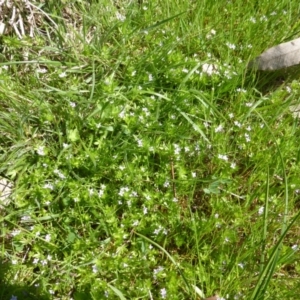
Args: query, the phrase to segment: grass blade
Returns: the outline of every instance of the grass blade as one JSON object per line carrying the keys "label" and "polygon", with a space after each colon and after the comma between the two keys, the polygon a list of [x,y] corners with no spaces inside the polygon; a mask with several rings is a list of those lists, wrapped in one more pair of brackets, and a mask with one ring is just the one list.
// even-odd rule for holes
{"label": "grass blade", "polygon": [[190,286],[187,280],[177,263],[171,255],[161,246],[152,240],[145,236],[137,232],[134,233],[138,236],[139,236],[158,248],[162,251],[163,251],[173,264],[176,268],[179,273],[183,279],[185,283],[188,290],[191,290]]}
{"label": "grass blade", "polygon": [[127,300],[126,299],[122,292],[118,289],[110,284],[107,284],[111,289],[119,298],[119,299],[123,300]]}

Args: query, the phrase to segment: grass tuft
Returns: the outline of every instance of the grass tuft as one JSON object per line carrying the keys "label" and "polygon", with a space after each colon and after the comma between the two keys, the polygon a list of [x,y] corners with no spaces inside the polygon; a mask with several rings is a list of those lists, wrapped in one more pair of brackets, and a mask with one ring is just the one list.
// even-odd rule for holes
{"label": "grass tuft", "polygon": [[[1,226],[0,299],[202,299],[215,295],[223,299],[296,299],[299,293],[299,204],[300,182],[299,119],[296,112],[299,105],[300,86],[297,76],[272,77],[274,74],[248,72],[247,67],[250,61],[266,49],[291,37],[295,38],[299,31],[299,5],[290,1],[273,2],[263,0],[255,4],[246,1],[229,1],[225,3],[180,1],[96,1],[74,2],[66,1],[43,1],[37,5],[28,2],[33,14],[22,35],[17,34],[21,22],[4,20],[10,27],[1,35],[0,90],[0,222]],[[27,17],[28,11],[25,1],[17,16]]]}

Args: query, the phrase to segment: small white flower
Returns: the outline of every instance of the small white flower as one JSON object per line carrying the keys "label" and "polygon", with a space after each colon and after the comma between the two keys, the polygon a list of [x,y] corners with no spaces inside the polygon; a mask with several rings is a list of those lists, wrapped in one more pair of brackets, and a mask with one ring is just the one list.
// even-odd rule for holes
{"label": "small white flower", "polygon": [[211,30],[206,36],[207,39],[213,38],[211,37],[214,36],[216,33],[217,32],[213,29],[211,29]]}
{"label": "small white flower", "polygon": [[254,103],[249,102],[245,103],[245,106],[250,107],[254,106],[253,105],[253,104]]}
{"label": "small white flower", "polygon": [[33,263],[33,264],[37,264],[39,261],[39,259],[38,258],[34,258]]}
{"label": "small white flower", "polygon": [[21,232],[21,230],[13,230],[11,233],[12,236],[16,236],[20,234]]}
{"label": "small white flower", "polygon": [[216,226],[216,228],[220,229],[222,226],[223,225],[219,222],[217,222],[215,226]]}
{"label": "small white flower", "polygon": [[186,153],[190,152],[190,148],[187,146],[185,146],[184,149]]}
{"label": "small white flower", "polygon": [[165,288],[164,288],[160,290],[160,293],[163,299],[165,299],[167,295],[167,292]]}
{"label": "small white flower", "polygon": [[47,260],[42,260],[41,263],[43,266],[47,265]]}
{"label": "small white flower", "polygon": [[16,265],[18,261],[15,259],[14,259],[10,262],[14,265]]}
{"label": "small white flower", "polygon": [[169,181],[165,181],[164,185],[163,186],[165,187],[169,187],[170,185]]}
{"label": "small white flower", "polygon": [[223,130],[224,129],[222,124],[220,124],[216,129],[215,127],[215,132],[218,133],[218,132],[222,132]]}
{"label": "small white flower", "polygon": [[230,112],[229,117],[231,120],[234,116],[234,114],[232,113],[231,114]]}
{"label": "small white flower", "polygon": [[[160,266],[158,268],[153,270],[153,276],[155,280],[157,277],[156,275],[164,270],[164,267]],[[151,248],[150,247],[148,248],[152,249],[152,244],[151,246],[150,244]]]}
{"label": "small white flower", "polygon": [[51,255],[47,255],[47,260],[50,261],[51,261],[52,257]]}
{"label": "small white flower", "polygon": [[151,81],[153,81],[153,77],[152,74],[149,74],[148,76],[148,80]]}
{"label": "small white flower", "polygon": [[132,226],[136,227],[137,226],[139,225],[139,221],[137,220],[133,222]]}
{"label": "small white flower", "polygon": [[63,73],[59,74],[59,77],[62,78],[66,77],[67,76],[66,72],[61,72]]}
{"label": "small white flower", "polygon": [[148,211],[147,207],[143,206],[143,213],[145,216],[148,212]]}
{"label": "small white flower", "polygon": [[176,203],[177,201],[178,203],[178,200],[175,196],[172,201]]}
{"label": "small white flower", "polygon": [[196,172],[192,172],[191,174],[193,178],[196,178],[197,176]]}
{"label": "small white flower", "polygon": [[296,245],[294,245],[291,247],[293,251],[297,251],[298,249],[298,245],[294,244]]}
{"label": "small white flower", "polygon": [[45,150],[44,152],[45,147],[43,146],[39,146],[36,151],[37,151],[37,154],[41,156],[45,156]]}
{"label": "small white flower", "polygon": [[138,197],[138,193],[136,191],[132,191],[130,195],[132,197]]}
{"label": "small white flower", "polygon": [[118,12],[116,12],[116,16],[117,20],[120,20],[118,21],[124,22],[126,19],[126,17]]}
{"label": "small white flower", "polygon": [[129,188],[127,187],[121,187],[118,194],[120,196],[124,196],[125,193],[129,192]]}
{"label": "small white flower", "polygon": [[45,68],[37,68],[37,72],[42,74],[47,73],[47,69]]}
{"label": "small white flower", "polygon": [[70,106],[73,108],[77,107],[76,106],[76,103],[74,102],[70,102]]}
{"label": "small white flower", "polygon": [[48,234],[45,236],[45,240],[48,242],[52,241],[51,240],[51,236],[52,235]]}
{"label": "small white flower", "polygon": [[183,73],[188,73],[190,71],[188,69],[184,68],[182,70]]}
{"label": "small white flower", "polygon": [[143,141],[140,139],[137,140],[138,146],[139,147],[143,147]]}
{"label": "small white flower", "polygon": [[53,190],[54,188],[55,187],[51,184],[49,183],[45,183],[47,184],[44,184],[43,188]]}
{"label": "small white flower", "polygon": [[125,116],[125,112],[126,114],[125,110],[123,110],[119,113],[119,116],[122,120]]}
{"label": "small white flower", "polygon": [[238,265],[242,270],[244,268],[244,264],[242,263],[238,263]]}
{"label": "small white flower", "polygon": [[288,86],[286,86],[286,89],[288,93],[291,93],[292,89]]}
{"label": "small white flower", "polygon": [[268,19],[264,14],[260,19],[260,21],[267,21]]}
{"label": "small white flower", "polygon": [[251,140],[249,134],[245,133],[244,135],[245,135],[246,142],[250,142]]}
{"label": "small white flower", "polygon": [[101,188],[98,192],[98,196],[101,198],[104,194],[104,190],[102,189]]}
{"label": "small white flower", "polygon": [[174,151],[175,155],[179,155],[181,150],[180,146],[176,144],[174,144]]}
{"label": "small white flower", "polygon": [[226,155],[219,154],[218,157],[220,159],[226,161],[228,161],[228,156]]}
{"label": "small white flower", "polygon": [[66,177],[60,170],[56,169],[52,172],[55,174],[60,178],[63,179],[67,178]]}
{"label": "small white flower", "polygon": [[256,19],[254,17],[250,17],[250,22],[255,23],[256,23]]}
{"label": "small white flower", "polygon": [[96,265],[93,265],[92,268],[93,273],[97,273],[98,271],[98,269]]}
{"label": "small white flower", "polygon": [[230,164],[230,168],[235,169],[236,168],[236,164],[237,163],[233,162]]}
{"label": "small white flower", "polygon": [[157,235],[161,232],[162,228],[160,227],[156,229],[155,229],[153,233],[156,235]]}
{"label": "small white flower", "polygon": [[235,45],[228,42],[226,44],[229,49],[235,50],[236,48],[236,46]]}
{"label": "small white flower", "polygon": [[242,126],[240,122],[236,121],[234,121],[234,125],[240,128]]}
{"label": "small white flower", "polygon": [[212,64],[204,63],[202,66],[202,73],[206,74],[207,75],[211,76],[215,74],[218,74],[218,66],[214,64]]}

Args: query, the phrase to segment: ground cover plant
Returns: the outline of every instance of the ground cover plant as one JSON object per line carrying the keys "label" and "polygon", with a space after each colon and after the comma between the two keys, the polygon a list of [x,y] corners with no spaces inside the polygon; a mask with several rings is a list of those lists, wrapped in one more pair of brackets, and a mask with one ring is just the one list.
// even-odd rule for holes
{"label": "ground cover plant", "polygon": [[1,244],[0,271],[0,299],[202,299],[216,294],[221,299],[297,299],[300,290],[299,265],[299,209],[300,177],[299,122],[297,108],[300,92],[299,78],[274,78],[268,75],[258,76],[247,69],[248,62],[267,48],[299,36],[299,4],[295,1],[156,1],[50,1],[32,2],[6,1],[6,27],[1,26],[0,101],[0,184],[5,187],[0,196]]}

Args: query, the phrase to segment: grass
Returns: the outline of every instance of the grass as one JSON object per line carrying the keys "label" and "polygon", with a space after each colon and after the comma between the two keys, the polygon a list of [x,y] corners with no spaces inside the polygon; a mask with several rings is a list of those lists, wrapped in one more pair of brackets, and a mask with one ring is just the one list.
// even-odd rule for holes
{"label": "grass", "polygon": [[153,1],[94,1],[89,2],[47,1],[40,7],[44,22],[36,22],[36,36],[20,39],[12,32],[1,37],[0,92],[0,172],[13,186],[9,204],[2,204],[0,209],[1,231],[0,299],[202,299],[216,294],[225,299],[296,299],[299,293],[299,204],[300,182],[299,119],[293,117],[289,107],[299,103],[300,85],[298,77],[274,82],[271,76],[262,79],[246,72],[248,62],[267,48],[297,36],[299,8],[297,2],[263,0],[255,4],[251,1]]}

